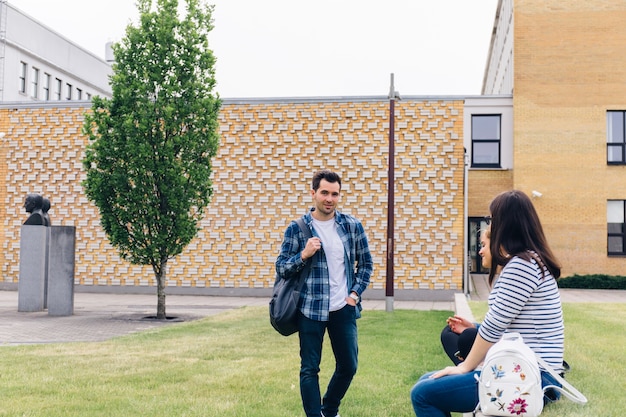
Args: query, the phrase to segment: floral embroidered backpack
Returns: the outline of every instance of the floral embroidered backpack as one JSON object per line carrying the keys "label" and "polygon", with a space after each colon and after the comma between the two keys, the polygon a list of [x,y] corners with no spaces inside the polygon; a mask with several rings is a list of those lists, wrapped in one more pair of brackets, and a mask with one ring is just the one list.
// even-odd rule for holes
{"label": "floral embroidered backpack", "polygon": [[[573,401],[579,404],[585,404],[587,400],[585,396],[568,383],[526,345],[519,333],[505,333],[500,341],[490,348],[486,356],[480,377],[476,377],[478,381],[479,403],[476,408],[485,416],[506,416],[537,417],[542,413],[544,402],[544,391],[548,389],[555,389]],[[542,383],[539,362],[563,387],[550,385],[542,388]]]}
{"label": "floral embroidered backpack", "polygon": [[489,416],[513,416],[538,417],[543,409],[543,393],[540,370],[535,354],[524,342],[519,333],[506,333],[501,340],[492,346],[487,353],[481,373],[478,379],[479,403],[480,409],[483,414]]}

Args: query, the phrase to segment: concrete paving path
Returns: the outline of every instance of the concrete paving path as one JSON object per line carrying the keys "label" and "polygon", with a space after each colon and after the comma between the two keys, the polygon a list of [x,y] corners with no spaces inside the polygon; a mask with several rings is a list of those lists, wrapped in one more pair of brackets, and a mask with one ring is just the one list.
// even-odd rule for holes
{"label": "concrete paving path", "polygon": [[[0,291],[0,346],[9,345],[72,342],[96,342],[131,333],[210,316],[231,309],[247,306],[268,306],[269,298],[261,297],[205,296],[177,295],[168,295],[166,301],[166,315],[174,319],[162,321],[147,318],[156,314],[156,295],[136,294],[74,293],[74,314],[70,316],[50,316],[47,311],[35,312],[18,312],[18,291]],[[455,301],[396,301],[393,309],[444,310],[455,310]],[[386,300],[363,300],[364,309],[386,309]]]}
{"label": "concrete paving path", "polygon": [[[88,293],[74,293],[74,315],[62,317],[50,316],[47,311],[37,312],[18,312],[18,291],[0,291],[0,346],[13,345],[70,342],[97,342],[115,337],[158,327],[201,318],[217,314],[226,310],[246,306],[258,306],[267,307],[269,299],[264,297],[199,296],[183,295],[167,295],[167,315],[176,319],[161,321],[146,319],[156,314],[156,295]],[[454,301],[394,301],[392,309],[437,310],[456,311],[462,315],[469,310],[466,296],[458,293]],[[561,290],[563,302],[615,302],[626,303],[626,291],[612,290]],[[469,298],[473,300],[484,300],[488,294],[485,276],[473,276],[474,285]],[[367,310],[386,310],[386,300],[375,300],[363,299],[363,307]]]}

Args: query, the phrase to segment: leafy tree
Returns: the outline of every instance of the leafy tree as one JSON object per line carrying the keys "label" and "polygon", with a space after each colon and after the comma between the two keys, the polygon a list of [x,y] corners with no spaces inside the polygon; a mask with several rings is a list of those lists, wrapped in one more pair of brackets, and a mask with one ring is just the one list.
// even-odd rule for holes
{"label": "leafy tree", "polygon": [[166,319],[165,291],[167,262],[182,252],[199,230],[198,225],[212,196],[211,159],[216,155],[219,143],[217,128],[221,102],[218,96],[211,94],[215,84],[214,70],[215,58],[208,45],[207,35],[212,29],[213,6],[203,5],[200,0],[186,0],[186,13],[178,14],[178,0],[156,0],[156,8],[151,0],[136,0],[140,19],[138,26],[129,25],[121,42],[113,45],[115,61],[111,78],[112,99],[94,97],[91,110],[85,116],[83,132],[90,138],[83,163],[87,176],[83,184],[87,197],[99,208],[102,227],[122,258],[139,265],[151,265],[157,282],[157,319]]}

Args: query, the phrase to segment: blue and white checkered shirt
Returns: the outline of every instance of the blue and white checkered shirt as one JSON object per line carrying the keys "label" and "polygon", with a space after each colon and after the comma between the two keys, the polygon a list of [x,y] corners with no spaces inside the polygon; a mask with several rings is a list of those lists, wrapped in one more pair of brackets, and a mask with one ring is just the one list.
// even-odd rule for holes
{"label": "blue and white checkered shirt", "polygon": [[[348,292],[355,291],[360,297],[368,285],[373,269],[373,263],[369,249],[367,238],[361,222],[353,216],[343,214],[336,210],[334,218],[339,236],[343,241]],[[308,276],[303,287],[300,298],[300,311],[309,319],[319,321],[328,321],[329,317],[330,289],[328,268],[326,259],[322,248],[318,256],[310,259],[318,258],[316,264],[312,265]],[[275,264],[276,268],[277,278],[286,279],[297,279],[305,264],[301,258],[301,253],[307,244],[305,238],[296,222],[292,220],[285,232],[280,252]],[[317,236],[312,224],[312,217],[310,212],[304,216],[305,223],[311,230],[313,236]],[[361,308],[360,303],[357,314]]]}

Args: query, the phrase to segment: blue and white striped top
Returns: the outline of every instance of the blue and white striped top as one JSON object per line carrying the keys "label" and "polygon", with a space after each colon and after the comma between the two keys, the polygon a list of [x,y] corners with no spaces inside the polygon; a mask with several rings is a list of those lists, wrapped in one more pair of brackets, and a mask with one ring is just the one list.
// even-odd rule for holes
{"label": "blue and white striped top", "polygon": [[548,270],[544,269],[545,275],[534,258],[528,261],[515,256],[505,265],[496,281],[488,299],[489,309],[482,324],[479,328],[479,333],[486,341],[494,343],[498,341],[504,332],[516,332],[520,333],[525,343],[558,372],[563,371],[564,335],[564,325],[560,295],[556,281]]}

